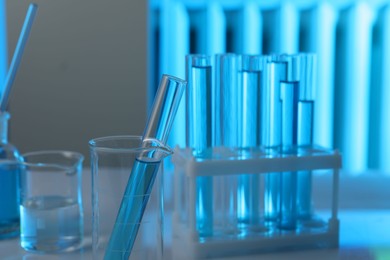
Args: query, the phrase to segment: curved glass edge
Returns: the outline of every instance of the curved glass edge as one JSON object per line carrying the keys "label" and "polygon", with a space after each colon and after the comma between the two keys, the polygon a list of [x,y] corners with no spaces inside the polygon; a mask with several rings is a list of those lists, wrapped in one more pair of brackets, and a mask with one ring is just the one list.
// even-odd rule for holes
{"label": "curved glass edge", "polygon": [[170,155],[173,154],[173,150],[169,146],[165,145],[160,141],[156,139],[152,138],[145,138],[143,141],[141,136],[123,135],[118,136],[110,136],[93,139],[89,141],[90,149],[92,153],[113,153],[134,154],[138,160],[146,162],[158,162]]}
{"label": "curved glass edge", "polygon": [[[81,166],[85,156],[80,153],[72,151],[58,150],[44,150],[42,151],[29,152],[21,155],[22,160],[20,163],[22,166],[31,168],[35,167],[40,168],[63,170],[69,172],[73,172],[78,171],[79,167]],[[58,158],[64,158],[70,161],[67,163],[57,163],[47,162],[43,159],[37,162],[28,162],[28,158],[38,157],[41,156],[58,156]]]}

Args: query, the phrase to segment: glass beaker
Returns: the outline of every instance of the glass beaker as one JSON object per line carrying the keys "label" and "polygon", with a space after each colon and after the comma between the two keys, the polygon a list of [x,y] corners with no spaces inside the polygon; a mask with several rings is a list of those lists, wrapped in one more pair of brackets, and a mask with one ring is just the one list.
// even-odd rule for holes
{"label": "glass beaker", "polygon": [[83,222],[83,212],[81,186],[82,162],[84,158],[81,154],[75,152],[63,151],[40,151],[28,153],[23,155],[23,165],[24,169],[21,175],[21,202],[20,206],[21,224],[21,246],[27,251],[46,252],[69,251],[77,248],[82,242],[84,229]]}
{"label": "glass beaker", "polygon": [[0,114],[0,239],[3,239],[16,236],[19,234],[19,186],[19,176],[21,169],[19,162],[21,161],[21,157],[15,146],[8,142],[8,121],[10,117],[9,113],[5,112]]}
{"label": "glass beaker", "polygon": [[[93,227],[92,234],[93,259],[161,259],[163,252],[163,213],[161,187],[158,182],[153,190],[149,190],[153,181],[160,182],[160,174],[155,174],[159,169],[160,161],[173,152],[154,139],[143,139],[139,136],[112,136],[94,139],[89,142],[91,159],[92,183],[92,204],[93,216],[92,223]],[[127,223],[117,223],[117,217],[121,205],[126,205]],[[128,182],[131,187],[132,193],[128,193]],[[131,245],[128,245],[129,237],[131,237]],[[116,243],[109,243],[113,238]],[[113,233],[116,237],[112,238]],[[148,204],[149,197],[151,198]]]}

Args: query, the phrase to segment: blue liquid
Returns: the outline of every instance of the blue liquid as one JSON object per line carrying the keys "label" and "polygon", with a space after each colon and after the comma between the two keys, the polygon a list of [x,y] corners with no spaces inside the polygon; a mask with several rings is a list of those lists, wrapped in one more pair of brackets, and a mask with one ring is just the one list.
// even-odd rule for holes
{"label": "blue liquid", "polygon": [[[280,81],[286,80],[287,75],[286,70],[288,64],[281,62],[266,63],[266,65],[264,77],[262,82],[261,95],[261,145],[267,148],[273,148],[280,147],[281,143],[281,127],[282,121],[281,114],[282,110],[280,96]],[[280,211],[280,200],[281,178],[280,173],[268,173],[265,177],[265,196],[264,200],[265,218],[268,221],[273,222],[278,219]]]}
{"label": "blue liquid", "polygon": [[212,187],[213,181],[212,177],[198,177],[196,181],[197,188],[196,207],[196,211],[197,229],[201,237],[205,237],[213,235],[213,210],[212,205],[213,191]]}
{"label": "blue liquid", "polygon": [[260,179],[259,175],[255,174],[246,175],[240,176],[238,186],[238,219],[241,224],[248,224],[250,225],[255,224],[259,224],[260,220],[260,197],[261,199],[260,190]]}
{"label": "blue liquid", "polygon": [[303,146],[308,146],[312,145],[313,141],[313,127],[314,105],[314,101],[299,101],[298,104],[298,137],[297,139],[298,145]]}
{"label": "blue liquid", "polygon": [[79,205],[75,199],[57,196],[43,196],[29,199],[20,206],[21,218],[21,245],[24,249],[28,250],[45,252],[67,250],[73,249],[81,243],[83,235],[83,223]]}
{"label": "blue liquid", "polygon": [[[241,91],[239,109],[243,109],[239,112],[240,118],[239,117],[240,147],[245,148],[252,148],[259,145],[260,133],[260,99],[261,71],[241,71],[242,81],[242,89]],[[250,174],[240,176],[238,182],[237,206],[238,210],[238,219],[240,223],[247,224],[254,224],[259,221],[260,203],[259,175]]]}
{"label": "blue liquid", "polygon": [[[191,73],[188,86],[187,93],[187,146],[193,149],[193,155],[197,157],[207,157],[209,149],[212,145],[212,105],[211,101],[212,85],[212,66],[195,66],[191,68]],[[211,236],[213,232],[213,177],[197,177],[196,182],[197,191],[196,192],[196,227],[199,233],[199,235],[204,237]]]}
{"label": "blue liquid", "polygon": [[6,164],[0,164],[0,239],[2,239],[17,236],[19,233],[19,221],[20,217],[19,212],[19,180],[20,168],[18,165]]}
{"label": "blue liquid", "polygon": [[309,171],[301,171],[297,173],[297,214],[300,219],[307,219],[311,217],[312,211],[312,203],[311,199],[312,191],[312,173]]}
{"label": "blue liquid", "polygon": [[[239,147],[239,139],[240,135],[239,128],[239,96],[238,60],[236,55],[232,54],[222,54],[216,56],[216,75],[214,101],[215,134],[213,136],[214,140],[213,141],[216,146],[222,146],[226,148],[235,148]],[[225,196],[226,201],[222,201],[219,206],[220,212],[222,213],[220,219],[217,220],[222,226],[225,231],[232,232],[236,232],[237,228],[237,191],[237,181],[235,176],[226,176],[223,181],[223,184],[219,185],[216,194],[221,194]]]}
{"label": "blue liquid", "polygon": [[270,148],[279,147],[281,144],[281,125],[282,121],[281,114],[280,85],[280,80],[285,80],[285,76],[286,64],[282,63],[267,63],[267,69],[264,76],[262,81],[261,94],[261,145],[265,147]]}
{"label": "blue liquid", "polygon": [[208,148],[212,146],[212,106],[211,102],[212,82],[212,66],[208,66],[204,67],[191,67],[192,77],[190,80],[187,91],[187,139],[187,146],[191,147],[194,152],[194,156],[201,156]]}
{"label": "blue liquid", "polygon": [[279,216],[280,208],[280,196],[281,182],[281,178],[280,173],[267,173],[265,177],[265,182],[264,203],[265,210],[264,215],[266,221],[270,221],[272,222],[277,220]]}
{"label": "blue liquid", "polygon": [[[298,217],[303,219],[311,217],[312,209],[311,195],[312,185],[312,175],[310,171],[299,171],[297,177],[297,211]],[[302,146],[309,146],[312,144],[313,136],[312,137],[313,128],[314,101],[299,101],[298,106],[298,118],[299,122],[298,127],[298,144]]]}
{"label": "blue liquid", "polygon": [[297,207],[296,203],[297,193],[297,176],[295,172],[282,172],[281,175],[282,180],[281,187],[282,185],[281,192],[281,204],[280,215],[279,228],[288,230],[292,230],[296,228],[297,222]]}
{"label": "blue liquid", "polygon": [[298,112],[299,82],[281,82],[281,90],[282,112],[282,146],[287,149],[298,144],[297,142],[298,136],[297,137],[298,127]]}
{"label": "blue liquid", "polygon": [[227,54],[225,55],[217,56],[216,63],[216,80],[214,97],[215,99],[215,123],[216,121],[214,140],[216,146],[224,146],[230,148],[238,147],[238,125],[239,127],[238,120],[238,80],[237,61],[235,55]]}
{"label": "blue liquid", "polygon": [[[281,82],[282,119],[282,146],[287,150],[293,146],[297,145],[298,117],[299,82]],[[295,172],[283,172],[281,176],[281,203],[279,227],[282,229],[292,230],[296,228],[297,220],[297,208],[296,204],[297,200],[297,177]]]}
{"label": "blue liquid", "polygon": [[240,121],[240,126],[239,126],[241,134],[240,146],[245,148],[258,146],[260,137],[260,95],[260,87],[261,71],[242,71],[242,94],[241,102],[243,103],[238,106],[242,109],[239,119]]}
{"label": "blue liquid", "polygon": [[108,260],[123,259],[129,259],[141,222],[145,209],[147,205],[156,176],[159,168],[160,162],[147,162],[136,160],[133,167],[117,216],[110,238],[108,246],[107,246],[104,259]]}

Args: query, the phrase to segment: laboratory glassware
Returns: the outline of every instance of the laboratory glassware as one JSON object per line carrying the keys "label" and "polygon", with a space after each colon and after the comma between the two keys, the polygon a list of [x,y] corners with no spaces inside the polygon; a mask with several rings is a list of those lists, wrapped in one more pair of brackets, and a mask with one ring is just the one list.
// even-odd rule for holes
{"label": "laboratory glassware", "polygon": [[26,16],[18,41],[10,66],[10,67],[5,79],[5,82],[0,82],[0,111],[5,112],[7,107],[9,96],[17,71],[21,62],[22,57],[30,32],[31,28],[33,24],[38,7],[37,4],[30,3]]}
{"label": "laboratory glassware", "polygon": [[[219,146],[229,148],[235,148],[239,146],[238,100],[238,89],[239,79],[238,74],[239,64],[241,57],[233,53],[228,53],[224,54],[215,54],[215,83],[213,97],[213,107],[214,135],[215,137],[213,141],[215,146]],[[225,184],[220,186],[214,191],[215,199],[215,205],[218,212],[225,212],[219,218],[215,218],[217,225],[222,227],[223,232],[227,232],[231,234],[237,234],[239,231],[237,225],[237,175],[233,175],[221,180]],[[229,200],[226,200],[225,194],[229,194]]]}
{"label": "laboratory glassware", "polygon": [[82,189],[82,164],[84,157],[80,153],[68,151],[38,151],[23,154],[23,170],[21,174],[21,188],[20,217],[21,221],[20,236],[21,245],[26,251],[43,252],[54,252],[69,251],[78,248],[83,239],[84,232],[83,219]]}
{"label": "laboratory glassware", "polygon": [[[212,63],[212,56],[200,55],[186,55],[186,79],[188,84],[186,94],[186,146],[193,151],[194,156],[201,158],[206,158],[211,156],[211,149],[214,137],[212,123],[212,94],[213,90]],[[208,236],[212,234],[213,230],[213,181],[212,177],[201,177],[197,179],[198,184],[196,213],[197,211],[197,230],[203,236]]]}
{"label": "laboratory glassware", "polygon": [[[300,85],[300,69],[301,71],[300,55],[280,55],[279,59],[286,62],[287,70],[287,75],[286,79],[280,82],[280,97],[282,110],[281,115],[282,119],[281,130],[281,144],[283,152],[283,156],[294,152],[297,145],[298,131],[298,125],[300,122],[298,119],[298,105]],[[283,172],[281,175],[280,211],[279,224],[279,228],[287,230],[293,230],[296,228],[297,218],[297,172]]]}
{"label": "laboratory glassware", "polygon": [[[303,148],[310,148],[313,144],[313,133],[314,111],[315,90],[316,78],[316,55],[311,53],[301,53],[300,58],[301,67],[300,74],[299,98],[298,107],[298,119],[297,144]],[[312,217],[312,203],[311,199],[312,185],[312,175],[310,171],[302,171],[298,173],[297,180],[297,214],[300,219],[309,221]]]}
{"label": "laboratory glassware", "polygon": [[2,239],[17,236],[20,230],[19,223],[20,182],[19,181],[20,175],[22,168],[19,163],[21,162],[22,158],[17,148],[8,141],[8,120],[10,119],[10,115],[8,112],[0,113],[0,186],[0,239]]}
{"label": "laboratory glassware", "polygon": [[[139,223],[142,219],[149,198],[148,194],[143,194],[147,196],[142,196],[142,203],[136,203],[138,202],[134,194],[138,194],[137,196],[152,189],[155,178],[160,164],[159,161],[152,167],[147,164],[147,157],[154,158],[154,151],[146,151],[138,157],[140,158],[132,169],[134,172],[130,174],[120,207],[119,207],[115,223],[117,224],[112,231],[108,245],[105,254],[105,259],[126,259],[130,256],[137,234],[139,226],[135,225],[125,228],[118,228],[117,225],[133,222]],[[181,98],[186,87],[186,81],[170,75],[163,75],[160,82],[149,118],[142,137],[145,148],[151,145],[159,144],[159,146],[164,146],[168,139],[172,124],[179,106]],[[145,182],[146,189],[139,188],[136,182]],[[118,246],[121,246],[120,251],[118,255]],[[132,206],[134,202],[137,206]]]}
{"label": "laboratory glassware", "polygon": [[[281,145],[281,124],[282,120],[281,115],[280,86],[280,82],[286,79],[287,75],[287,65],[284,61],[273,60],[266,63],[264,71],[263,86],[261,92],[261,134],[260,145],[266,149],[278,149]],[[265,179],[265,186],[264,203],[265,217],[271,224],[276,222],[278,220],[280,211],[280,173],[268,173]],[[270,156],[272,156],[272,152],[270,152]]]}
{"label": "laboratory glassware", "polygon": [[[102,259],[108,255],[113,259],[161,259],[163,252],[163,211],[162,190],[160,184],[162,174],[156,174],[157,170],[163,171],[163,167],[159,167],[161,160],[171,154],[171,150],[157,141],[150,139],[145,143],[140,136],[111,136],[93,139],[89,142],[90,148],[92,179],[92,203],[93,207],[92,234],[93,259]],[[117,216],[118,210],[124,202],[128,206],[126,222],[117,222]],[[134,234],[131,238],[132,247],[128,249],[128,238],[121,237]],[[112,232],[116,232],[116,239],[109,243]],[[132,194],[126,191],[128,183],[132,185]],[[151,178],[156,184],[152,187],[149,183]],[[142,212],[143,217],[139,216]]]}
{"label": "laboratory glassware", "polygon": [[[292,151],[289,155],[278,152],[270,158],[269,152],[262,149],[252,149],[249,156],[242,158],[241,149],[233,149],[217,147],[213,148],[213,156],[207,159],[194,157],[190,150],[176,147],[172,158],[175,168],[174,177],[175,188],[174,193],[178,195],[175,200],[172,225],[173,239],[172,243],[173,259],[198,259],[231,257],[233,254],[237,259],[244,255],[313,248],[333,248],[338,246],[339,240],[339,221],[337,217],[339,168],[341,167],[341,155],[336,151],[313,147],[305,149],[305,154]],[[311,213],[317,215],[318,220],[322,221],[321,225],[316,226],[312,225],[291,230],[272,223],[267,219],[261,218],[260,220],[263,225],[249,224],[248,232],[232,232],[231,226],[220,226],[214,225],[215,232],[210,236],[206,237],[200,236],[196,228],[196,218],[195,209],[196,205],[197,177],[213,177],[214,183],[214,189],[219,190],[219,186],[225,185],[224,179],[232,176],[251,175],[259,175],[260,183],[264,183],[265,179],[271,173],[296,173],[301,171],[312,171],[313,189],[311,194],[313,202],[318,207]],[[230,195],[226,189],[225,198],[226,202],[231,201]],[[264,194],[266,186],[260,185],[260,193]],[[219,209],[216,205],[214,209],[214,215]],[[229,211],[220,213],[228,215]],[[254,259],[261,258],[258,254]]]}
{"label": "laboratory glassware", "polygon": [[[261,112],[261,102],[262,77],[264,77],[264,68],[269,58],[267,55],[242,55],[239,64],[239,68],[238,101],[238,111],[239,135],[239,147],[242,148],[242,158],[251,157],[250,149],[260,146],[261,128],[260,116]],[[246,232],[255,227],[257,230],[261,230],[257,227],[260,223],[263,212],[260,201],[263,196],[260,192],[261,183],[259,174],[250,175],[244,174],[238,178],[237,209],[238,220],[243,231]]]}

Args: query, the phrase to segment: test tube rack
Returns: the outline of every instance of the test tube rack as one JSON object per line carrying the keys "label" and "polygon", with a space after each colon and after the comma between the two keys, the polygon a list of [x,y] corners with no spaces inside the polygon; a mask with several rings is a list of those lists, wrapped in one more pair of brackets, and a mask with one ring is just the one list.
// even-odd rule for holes
{"label": "test tube rack", "polygon": [[[341,166],[341,156],[337,151],[313,146],[305,149],[303,153],[299,152],[300,147],[289,153],[271,152],[260,149],[244,150],[237,150],[220,147],[211,148],[211,155],[201,158],[193,156],[190,148],[175,148],[172,160],[175,167],[174,174],[174,187],[175,197],[172,224],[173,234],[172,247],[173,259],[203,259],[228,256],[253,255],[269,252],[318,248],[331,248],[338,247],[339,239],[339,221],[337,217],[339,176],[339,170]],[[260,183],[264,183],[264,179],[267,174],[274,173],[293,172],[297,173],[301,171],[311,171],[313,184],[317,182],[317,186],[313,186],[312,202],[313,206],[312,215],[321,226],[298,227],[293,230],[284,230],[278,229],[277,225],[269,225],[268,231],[258,229],[251,233],[232,232],[231,228],[219,222],[218,218],[229,217],[230,212],[221,212],[220,204],[224,204],[223,199],[229,200],[230,204],[238,203],[224,186],[227,183],[222,180],[229,178],[237,178],[243,174],[260,176]],[[197,179],[206,176],[212,177],[214,198],[213,205],[213,233],[204,236],[200,233],[197,223],[197,184]],[[318,212],[314,208],[317,202],[313,195],[318,187],[327,191],[326,202]],[[264,193],[264,186],[259,190]],[[222,191],[224,198],[219,197]],[[323,183],[323,175],[327,181]]]}

